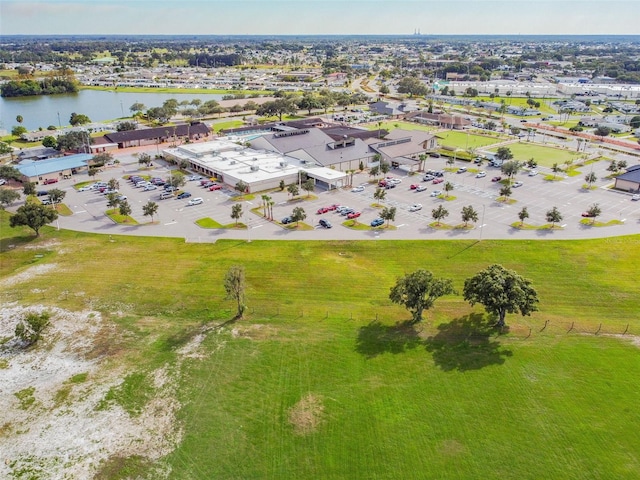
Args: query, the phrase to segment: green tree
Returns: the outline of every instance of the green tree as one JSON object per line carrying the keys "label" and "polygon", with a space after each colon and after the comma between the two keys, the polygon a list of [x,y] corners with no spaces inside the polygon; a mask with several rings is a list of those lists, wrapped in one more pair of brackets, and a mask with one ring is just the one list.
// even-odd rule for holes
{"label": "green tree", "polygon": [[39,203],[29,202],[18,208],[15,214],[10,217],[10,227],[23,226],[27,226],[32,229],[37,237],[39,237],[39,232],[42,227],[52,222],[58,218],[58,214],[56,210],[48,207]]}
{"label": "green tree", "polygon": [[407,274],[403,277],[398,278],[395,285],[390,290],[389,299],[394,303],[402,305],[412,313],[412,324],[416,324],[422,320],[422,312],[431,308],[437,299],[445,295],[454,294],[455,291],[451,280],[438,278],[434,276],[431,272],[423,269],[420,269],[412,273]]}
{"label": "green tree", "polygon": [[143,165],[147,167],[152,163],[152,159],[150,155],[146,153],[142,153],[138,155],[138,164]]}
{"label": "green tree", "polygon": [[555,179],[557,174],[557,173],[561,171],[561,168],[557,162],[552,165],[552,170],[554,174],[553,178]]}
{"label": "green tree", "polygon": [[593,203],[586,212],[591,219],[592,226],[595,222],[597,217],[601,215],[602,211],[602,210],[598,203]]}
{"label": "green tree", "polygon": [[24,126],[18,125],[20,126],[14,126],[12,129],[11,134],[12,136],[21,137],[22,135],[27,133],[28,131]]}
{"label": "green tree", "polygon": [[512,180],[514,175],[516,175],[521,168],[522,164],[518,161],[507,161],[502,164],[501,168],[501,172],[508,176],[510,181]]}
{"label": "green tree", "polygon": [[108,189],[114,190],[118,190],[120,187],[119,181],[115,178],[111,178],[107,183]]}
{"label": "green tree", "polygon": [[42,141],[42,145],[45,147],[50,148],[55,148],[57,145],[57,141],[55,137],[51,136],[45,136]]}
{"label": "green tree", "polygon": [[302,183],[302,189],[306,191],[307,193],[307,197],[309,197],[311,192],[314,190],[315,186],[314,182],[312,178],[308,178],[305,182]]}
{"label": "green tree", "polygon": [[597,181],[597,177],[595,173],[593,172],[591,172],[585,176],[585,180],[590,188],[591,188],[592,184],[596,182]]}
{"label": "green tree", "polygon": [[292,198],[298,195],[299,194],[299,190],[297,185],[295,184],[289,184],[287,188],[288,193],[292,196]]}
{"label": "green tree", "polygon": [[7,180],[14,180],[18,181],[22,178],[22,174],[20,172],[17,168],[6,165],[0,165],[0,178]]}
{"label": "green tree", "polygon": [[496,152],[495,157],[495,158],[504,162],[506,162],[512,159],[513,155],[511,151],[508,147],[499,147]]}
{"label": "green tree", "polygon": [[380,164],[380,171],[382,175],[386,175],[390,170],[390,164],[387,162],[382,161]]}
{"label": "green tree", "polygon": [[157,203],[152,201],[148,201],[142,208],[143,214],[145,216],[150,216],[151,218],[152,223],[154,215],[157,213],[159,207]]}
{"label": "green tree", "polygon": [[0,155],[14,154],[13,153],[14,149],[11,146],[4,142],[0,142]]}
{"label": "green tree", "polygon": [[107,207],[111,209],[113,209],[117,208],[120,203],[119,196],[119,194],[115,193],[109,193],[107,196]]}
{"label": "green tree", "polygon": [[598,126],[594,131],[595,135],[600,137],[601,140],[611,134],[611,130],[609,127],[603,126]]}
{"label": "green tree", "polygon": [[115,161],[113,155],[108,152],[102,152],[94,155],[89,161],[90,165],[99,167]]}
{"label": "green tree", "polygon": [[640,116],[635,116],[631,118],[629,124],[631,128],[635,129],[640,128]]}
{"label": "green tree", "polygon": [[449,192],[453,190],[454,188],[454,186],[452,182],[446,181],[444,187],[443,187],[446,193],[446,197],[448,198],[449,196]]}
{"label": "green tree", "polygon": [[245,182],[241,180],[237,182],[235,186],[235,189],[241,193],[245,193],[248,191],[249,185]]}
{"label": "green tree", "polygon": [[461,213],[461,216],[464,223],[465,227],[467,227],[469,221],[476,222],[478,221],[478,214],[476,210],[474,209],[472,205],[468,205],[470,206],[463,206]]}
{"label": "green tree", "polygon": [[487,312],[498,317],[497,326],[502,328],[505,324],[506,313],[520,313],[524,316],[537,310],[538,296],[530,281],[520,276],[514,271],[508,270],[497,264],[493,264],[472,277],[465,280],[463,292],[463,298],[473,306],[477,303],[482,304]]}
{"label": "green tree", "polygon": [[437,226],[440,226],[440,221],[447,217],[450,213],[442,206],[444,205],[439,205],[438,207],[432,210],[432,217],[435,221],[436,219]]}
{"label": "green tree", "polygon": [[168,183],[172,186],[176,188],[179,188],[185,185],[186,182],[185,177],[181,172],[173,171],[171,175]]}
{"label": "green tree", "polygon": [[50,315],[49,312],[36,313],[32,312],[26,315],[25,318],[19,321],[15,328],[15,336],[28,345],[33,345],[40,339],[43,331],[49,324]]}
{"label": "green tree", "polygon": [[119,211],[119,214],[123,216],[127,216],[131,215],[132,211],[131,207],[128,201],[126,200],[121,200],[118,207]]}
{"label": "green tree", "polygon": [[296,207],[293,209],[292,216],[291,214],[292,221],[296,222],[296,226],[299,226],[299,222],[305,219],[306,217],[306,213],[302,207]]}
{"label": "green tree", "polygon": [[132,113],[136,114],[140,114],[144,111],[146,110],[146,106],[141,103],[137,102],[133,104],[132,104],[129,109]]}
{"label": "green tree", "polygon": [[90,178],[94,177],[98,173],[99,169],[95,167],[89,167],[87,173]]}
{"label": "green tree", "polygon": [[48,194],[50,199],[51,199],[52,204],[57,204],[61,202],[64,198],[66,196],[66,192],[63,190],[56,188],[49,190]]}
{"label": "green tree", "polygon": [[387,221],[387,226],[388,228],[390,222],[395,220],[396,211],[397,211],[396,207],[384,207],[381,212],[379,217],[386,221]]}
{"label": "green tree", "polygon": [[563,217],[557,208],[557,207],[554,206],[551,210],[547,211],[546,215],[546,219],[547,221],[552,223],[552,229],[555,225],[555,223],[560,222],[563,218]]}
{"label": "green tree", "polygon": [[23,193],[26,195],[35,195],[36,193],[36,184],[33,182],[25,182],[23,186]]}
{"label": "green tree", "polygon": [[70,117],[69,121],[70,125],[75,126],[91,123],[91,122],[90,118],[86,115],[73,112]]}
{"label": "green tree", "polygon": [[0,208],[4,210],[8,206],[16,200],[20,198],[20,193],[14,190],[7,188],[0,188]]}
{"label": "green tree", "polygon": [[280,191],[284,191],[284,190],[286,187],[285,181],[284,180],[280,180],[279,185]]}
{"label": "green tree", "polygon": [[235,220],[235,222],[236,228],[238,224],[238,220],[242,217],[243,212],[242,205],[239,203],[235,203],[237,204],[232,205],[231,214],[230,213],[231,218]]}
{"label": "green tree", "polygon": [[379,167],[377,164],[369,169],[369,176],[373,177],[374,179],[379,175],[380,171]]}
{"label": "green tree", "polygon": [[408,76],[402,78],[398,83],[397,92],[402,93],[409,94],[409,97],[418,96],[425,96],[428,92],[428,88],[422,81],[415,77]]}
{"label": "green tree", "polygon": [[16,117],[16,121],[20,124],[22,124],[24,119],[22,115],[17,115]]}
{"label": "green tree", "polygon": [[380,187],[377,187],[374,193],[374,199],[376,200],[377,204],[378,206],[385,197],[387,193],[385,189]]}
{"label": "green tree", "polygon": [[529,214],[526,206],[522,208],[518,214],[518,217],[520,220],[521,221],[520,226],[523,226],[526,219],[529,218]]}
{"label": "green tree", "polygon": [[499,192],[500,196],[502,197],[504,202],[507,202],[508,199],[512,193],[512,189],[509,185],[505,185],[503,186],[502,186]]}
{"label": "green tree", "polygon": [[243,267],[238,265],[230,267],[226,273],[224,279],[224,286],[226,294],[226,298],[236,301],[237,308],[236,319],[241,319],[246,308],[245,301],[245,293],[246,289],[245,272]]}

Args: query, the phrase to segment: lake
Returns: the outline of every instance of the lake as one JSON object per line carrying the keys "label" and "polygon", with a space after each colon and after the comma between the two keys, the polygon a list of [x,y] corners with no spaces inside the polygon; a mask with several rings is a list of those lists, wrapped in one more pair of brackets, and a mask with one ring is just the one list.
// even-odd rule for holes
{"label": "lake", "polygon": [[4,129],[10,132],[13,127],[17,125],[16,116],[21,114],[24,119],[22,125],[29,130],[36,130],[40,127],[46,129],[49,125],[60,126],[69,125],[69,119],[72,113],[85,114],[94,122],[101,122],[131,116],[130,107],[136,102],[142,103],[148,108],[161,106],[167,100],[172,98],[179,101],[199,99],[203,102],[210,100],[222,100],[223,94],[159,93],[132,93],[108,91],[82,90],[75,94],[48,95],[11,98],[0,98],[0,130]]}

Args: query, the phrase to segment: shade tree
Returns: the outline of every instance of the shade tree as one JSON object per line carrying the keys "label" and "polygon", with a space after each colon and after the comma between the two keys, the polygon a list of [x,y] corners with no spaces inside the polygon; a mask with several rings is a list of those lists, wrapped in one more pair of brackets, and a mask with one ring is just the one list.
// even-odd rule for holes
{"label": "shade tree", "polygon": [[431,308],[437,299],[443,296],[456,293],[451,280],[436,277],[429,271],[420,269],[412,273],[407,274],[397,279],[396,283],[390,290],[389,299],[394,303],[402,305],[412,314],[412,324],[419,323],[422,319],[423,311]]}

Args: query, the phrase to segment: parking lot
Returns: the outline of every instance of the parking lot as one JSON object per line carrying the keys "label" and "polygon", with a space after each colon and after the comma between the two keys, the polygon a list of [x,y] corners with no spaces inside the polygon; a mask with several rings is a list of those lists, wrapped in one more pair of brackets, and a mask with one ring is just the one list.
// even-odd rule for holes
{"label": "parking lot", "polygon": [[[589,238],[639,233],[640,202],[633,202],[630,195],[605,189],[613,181],[606,179],[606,162],[597,163],[579,175],[550,182],[544,179],[544,168],[536,177],[529,177],[525,171],[515,177],[524,184],[512,190],[511,198],[516,202],[509,204],[496,201],[502,184],[490,181],[493,176],[501,175],[500,170],[485,165],[479,168],[488,174],[482,178],[476,177],[477,168],[464,162],[448,167],[442,159],[432,159],[425,168],[437,170],[454,169],[444,173],[444,183],[436,184],[423,180],[423,174],[411,176],[400,170],[392,170],[388,175],[400,181],[395,187],[387,190],[382,206],[397,208],[393,229],[351,229],[341,225],[347,218],[333,211],[318,215],[318,208],[335,204],[350,207],[361,214],[356,221],[368,226],[371,221],[379,217],[380,209],[372,206],[377,185],[366,172],[353,175],[353,186],[364,185],[361,192],[352,192],[351,188],[329,191],[314,191],[309,199],[304,191],[292,202],[286,190],[267,192],[275,203],[273,209],[274,223],[249,211],[261,205],[260,192],[252,200],[243,202],[243,216],[240,221],[248,225],[249,229],[202,229],[194,222],[208,216],[221,224],[234,223],[230,216],[235,194],[229,187],[214,191],[200,187],[198,181],[190,181],[181,189],[204,199],[200,205],[188,205],[189,199],[158,199],[162,189],[145,191],[130,184],[122,177],[139,172],[135,164],[105,172],[98,179],[105,181],[115,177],[120,183],[120,193],[126,196],[132,208],[132,215],[141,225],[115,225],[104,213],[107,209],[107,197],[94,191],[77,192],[72,185],[89,179],[82,175],[61,182],[55,186],[68,192],[64,201],[73,212],[72,216],[61,216],[58,222],[61,228],[86,231],[181,237],[191,241],[214,241],[218,238],[267,239],[357,239],[388,238],[399,239],[426,238]],[[478,220],[473,229],[435,229],[428,226],[433,222],[432,210],[442,204],[450,214],[442,221],[450,226],[462,224],[461,207],[471,205],[478,213]],[[509,226],[518,220],[518,213],[525,205],[529,213],[528,225],[546,225],[546,212],[555,206],[562,213],[561,230],[518,230]],[[623,225],[598,228],[580,225],[581,213],[597,202],[603,211],[598,221],[621,220]],[[279,222],[297,206],[302,207],[307,215],[304,223],[313,226],[313,230],[285,229]],[[159,209],[152,225],[142,212],[142,207],[150,200],[158,203]],[[592,168],[598,177],[597,188],[590,191],[583,190],[584,177]],[[431,195],[435,190],[442,190],[446,181],[455,185],[448,199]],[[155,170],[141,173],[168,178],[169,172],[165,165],[157,165]],[[334,226],[330,229],[322,228],[318,223],[322,217]],[[421,203],[422,209],[410,212],[410,206]],[[423,185],[424,191],[409,188],[411,184]],[[461,166],[467,167],[467,171],[459,174],[454,171]]]}

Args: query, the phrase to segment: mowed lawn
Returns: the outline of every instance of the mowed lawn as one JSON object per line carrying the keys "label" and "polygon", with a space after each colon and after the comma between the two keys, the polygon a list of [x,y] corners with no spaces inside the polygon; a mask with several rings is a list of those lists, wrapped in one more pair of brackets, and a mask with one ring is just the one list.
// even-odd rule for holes
{"label": "mowed lawn", "polygon": [[[631,342],[640,332],[636,272],[640,259],[640,236],[583,241],[481,241],[332,242],[220,241],[214,244],[186,244],[176,239],[100,236],[45,229],[41,240],[18,236],[2,216],[0,279],[41,263],[55,263],[58,269],[3,288],[4,301],[57,304],[64,308],[83,308],[87,301],[111,317],[127,335],[116,357],[129,365],[128,371],[145,374],[175,358],[175,351],[203,325],[218,325],[232,318],[233,303],[225,299],[221,280],[231,264],[246,267],[248,318],[209,332],[203,343],[203,356],[183,362],[179,398],[183,405],[179,416],[185,435],[177,450],[161,461],[176,479],[314,478],[563,479],[606,478],[640,478],[639,391],[634,380],[640,373],[640,349]],[[541,298],[540,311],[529,317],[507,316],[510,331],[500,336],[490,328],[480,306],[473,308],[454,295],[439,300],[415,329],[405,324],[410,314],[388,301],[389,289],[398,276],[422,267],[451,280],[460,292],[465,278],[496,261],[531,279]]]}
{"label": "mowed lawn", "polygon": [[[512,152],[515,160],[525,162],[532,158],[541,166],[552,167],[555,162],[559,165],[563,165],[568,160],[576,161],[580,158],[580,154],[576,151],[533,144],[526,142],[519,142],[506,145]],[[489,150],[494,152],[498,149],[491,149]]]}
{"label": "mowed lawn", "polygon": [[464,132],[449,130],[445,131],[441,131],[437,133],[438,141],[440,145],[462,149],[473,149],[484,148],[499,142],[504,141],[504,138],[502,139],[497,136],[489,136],[470,134]]}

